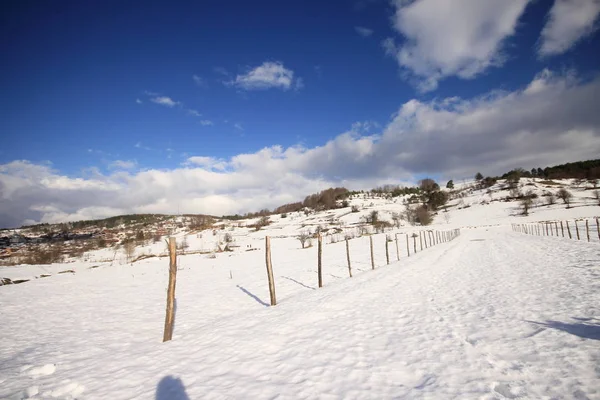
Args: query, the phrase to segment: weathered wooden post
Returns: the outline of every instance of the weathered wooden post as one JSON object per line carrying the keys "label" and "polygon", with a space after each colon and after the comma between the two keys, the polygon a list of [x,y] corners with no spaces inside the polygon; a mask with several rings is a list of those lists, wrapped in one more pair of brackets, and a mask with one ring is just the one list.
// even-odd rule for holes
{"label": "weathered wooden post", "polygon": [[577,240],[580,240],[580,236],[578,227],[577,220],[575,220],[575,224],[577,236]]}
{"label": "weathered wooden post", "polygon": [[369,236],[370,242],[370,250],[371,262],[372,268],[374,271],[375,267],[374,259],[373,244],[373,240],[372,236]]}
{"label": "weathered wooden post", "polygon": [[385,242],[386,260],[388,266],[390,264],[389,257],[389,248],[387,234],[385,238]]}
{"label": "weathered wooden post", "polygon": [[320,289],[323,285],[322,278],[322,237],[319,233],[318,238],[318,286]]}
{"label": "weathered wooden post", "polygon": [[548,225],[547,221],[545,224],[545,228],[546,236],[549,236]]}
{"label": "weathered wooden post", "polygon": [[266,236],[265,239],[265,255],[268,280],[270,295],[270,302],[271,306],[276,306],[276,297],[274,280],[272,267],[271,254],[270,241],[270,237]]}
{"label": "weathered wooden post", "polygon": [[598,235],[599,241],[600,239],[600,229],[599,218],[596,218],[597,233]]}
{"label": "weathered wooden post", "polygon": [[423,240],[425,247],[426,250],[428,248],[427,241],[427,232],[426,230],[423,234]]}
{"label": "weathered wooden post", "polygon": [[423,251],[423,244],[422,237],[422,233],[423,232],[419,231],[420,248],[420,251]]}
{"label": "weathered wooden post", "polygon": [[176,279],[177,269],[176,240],[174,237],[170,237],[168,242],[169,260],[169,278],[167,296],[166,314],[165,321],[163,338],[163,342],[171,340],[174,326],[175,311],[174,307],[175,299]]}
{"label": "weathered wooden post", "polygon": [[413,238],[414,250],[415,255],[417,251],[416,238],[417,237],[416,234],[413,233]]}
{"label": "weathered wooden post", "polygon": [[351,262],[350,258],[349,245],[349,240],[346,236],[346,246],[347,260],[348,266],[349,276],[352,277]]}
{"label": "weathered wooden post", "polygon": [[410,257],[410,253],[409,238],[408,234],[406,234],[406,239],[407,253],[408,257]]}
{"label": "weathered wooden post", "polygon": [[557,238],[559,236],[558,233],[558,225],[557,221],[554,222],[556,234]]}
{"label": "weathered wooden post", "polygon": [[586,229],[587,241],[590,242],[590,238],[589,229],[588,221],[586,218]]}
{"label": "weathered wooden post", "polygon": [[398,235],[396,232],[395,237],[395,242],[397,254],[397,261],[401,260],[400,259],[399,248],[398,239]]}
{"label": "weathered wooden post", "polygon": [[561,231],[563,239],[565,237],[563,223],[564,222],[560,221]]}
{"label": "weathered wooden post", "polygon": [[566,221],[567,230],[569,237],[569,239],[572,239],[572,235],[570,230],[569,221]]}

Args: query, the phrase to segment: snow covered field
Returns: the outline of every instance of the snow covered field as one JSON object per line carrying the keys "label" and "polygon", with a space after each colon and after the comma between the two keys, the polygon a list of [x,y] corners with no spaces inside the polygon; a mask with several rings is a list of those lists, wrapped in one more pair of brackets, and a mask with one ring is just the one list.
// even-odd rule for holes
{"label": "snow covered field", "polygon": [[[63,398],[110,399],[332,398],[600,398],[600,356],[600,270],[598,264],[600,249],[597,244],[523,235],[504,227],[463,230],[461,237],[373,271],[358,272],[353,279],[329,276],[323,289],[317,291],[314,269],[279,254],[273,258],[280,304],[275,307],[264,307],[268,297],[261,252],[249,252],[257,261],[235,266],[232,279],[223,271],[228,257],[209,261],[198,256],[182,256],[177,289],[177,318],[173,342],[160,343],[164,318],[166,269],[163,262],[150,261],[126,268],[118,267],[91,270],[86,274],[66,275],[1,288],[2,338],[0,345],[0,398]],[[342,274],[339,267],[331,275]]]}
{"label": "snow covered field", "polygon": [[[495,202],[482,206],[483,193],[476,192],[464,200],[473,207],[450,210],[448,220],[439,215],[431,228],[441,231],[461,227],[461,237],[418,252],[407,257],[405,236],[422,228],[406,226],[390,231],[399,234],[400,262],[396,261],[395,243],[389,243],[391,265],[385,265],[385,234],[374,235],[376,270],[371,270],[368,236],[350,240],[353,278],[348,277],[344,242],[331,243],[326,238],[323,253],[324,288],[317,289],[316,246],[302,250],[295,234],[337,217],[346,231],[361,215],[377,208],[382,216],[396,206],[388,201],[360,200],[366,209],[352,214],[340,210],[308,216],[274,217],[274,224],[256,233],[237,228],[233,234],[240,248],[232,253],[182,255],[178,259],[176,323],[172,342],[162,343],[168,267],[168,258],[150,258],[131,265],[90,260],[50,266],[1,267],[1,277],[32,278],[46,272],[53,276],[0,287],[0,399],[73,399],[374,399],[403,398],[460,399],[549,398],[600,399],[600,245],[595,235],[591,243],[560,238],[531,236],[511,231],[511,224],[543,220],[561,220],[596,216],[598,207],[585,205],[582,191],[573,209],[558,205],[537,207],[529,217],[517,216],[515,203]],[[264,237],[271,235],[278,306],[268,307],[269,296],[264,263]],[[190,249],[214,248],[215,235],[189,235]],[[149,245],[150,251],[163,252],[164,243]],[[56,273],[71,268],[75,273]]]}

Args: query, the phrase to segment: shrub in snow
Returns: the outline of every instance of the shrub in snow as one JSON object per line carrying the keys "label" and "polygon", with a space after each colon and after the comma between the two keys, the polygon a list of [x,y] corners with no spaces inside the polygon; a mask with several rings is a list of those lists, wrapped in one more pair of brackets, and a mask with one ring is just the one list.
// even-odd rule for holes
{"label": "shrub in snow", "polygon": [[567,189],[563,188],[561,188],[557,193],[557,197],[563,201],[567,206],[567,208],[571,208],[570,207],[571,200],[573,196]]}

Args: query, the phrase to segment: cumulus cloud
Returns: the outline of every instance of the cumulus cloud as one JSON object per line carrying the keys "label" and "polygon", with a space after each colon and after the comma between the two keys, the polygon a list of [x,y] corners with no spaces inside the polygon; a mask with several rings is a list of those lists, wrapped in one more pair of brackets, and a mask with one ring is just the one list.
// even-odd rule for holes
{"label": "cumulus cloud", "polygon": [[158,97],[153,97],[149,100],[157,104],[165,106],[171,108],[175,106],[180,104],[179,102],[175,101],[169,97],[167,96],[156,96]]}
{"label": "cumulus cloud", "polygon": [[200,123],[202,126],[213,126],[214,124],[214,122],[210,120],[201,120]]}
{"label": "cumulus cloud", "polygon": [[373,34],[373,30],[371,29],[360,26],[355,26],[355,30],[360,36],[367,37],[371,36]]}
{"label": "cumulus cloud", "polygon": [[594,23],[597,19],[600,12],[600,0],[555,0],[554,4],[549,12],[547,22],[542,31],[541,36],[541,45],[538,52],[540,56],[547,56],[560,54],[566,52],[580,40],[591,33],[595,30]]}
{"label": "cumulus cloud", "polygon": [[352,189],[370,188],[385,183],[412,182],[424,174],[434,174],[446,179],[472,176],[477,170],[485,174],[499,174],[515,167],[532,168],[597,157],[600,152],[600,118],[595,101],[600,93],[600,78],[581,82],[574,74],[560,75],[544,70],[518,91],[506,92],[495,91],[474,99],[448,98],[425,102],[414,99],[402,104],[386,125],[379,128],[372,122],[361,122],[320,146],[309,148],[297,145],[285,148],[276,145],[225,159],[203,156],[190,156],[182,166],[170,170],[118,171],[104,175],[97,172],[86,178],[66,176],[48,166],[21,161],[0,165],[0,226],[15,226],[27,221],[50,222],[115,215],[123,213],[174,213],[178,206],[183,213],[231,214],[270,208],[289,202],[301,200],[305,195],[332,186],[345,186]]}
{"label": "cumulus cloud", "polygon": [[261,65],[251,69],[247,73],[238,75],[234,80],[226,82],[227,85],[246,90],[264,90],[274,88],[285,90],[292,88],[301,88],[303,84],[300,78],[294,78],[294,72],[290,69],[285,68],[281,62],[271,62],[267,61]]}
{"label": "cumulus cloud", "polygon": [[393,19],[393,27],[402,37],[402,43],[398,45],[392,37],[387,39],[382,43],[386,53],[394,57],[399,65],[417,85],[420,90],[425,92],[436,89],[439,81],[450,76],[457,76],[464,79],[473,78],[490,67],[502,65],[506,58],[502,51],[504,42],[515,33],[517,23],[529,0],[457,0],[453,1],[441,0],[420,0],[414,1],[394,0],[395,12]]}

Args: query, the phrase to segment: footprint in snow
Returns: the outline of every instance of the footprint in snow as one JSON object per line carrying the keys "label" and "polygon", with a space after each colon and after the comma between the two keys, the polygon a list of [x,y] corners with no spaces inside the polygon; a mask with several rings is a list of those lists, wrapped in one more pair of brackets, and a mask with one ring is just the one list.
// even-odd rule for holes
{"label": "footprint in snow", "polygon": [[42,366],[33,368],[26,368],[25,370],[29,376],[34,377],[52,375],[56,370],[56,365],[54,364],[47,364]]}
{"label": "footprint in snow", "polygon": [[493,390],[497,393],[504,397],[504,398],[513,399],[524,396],[525,395],[522,387],[514,385],[507,383],[498,383],[494,385]]}

